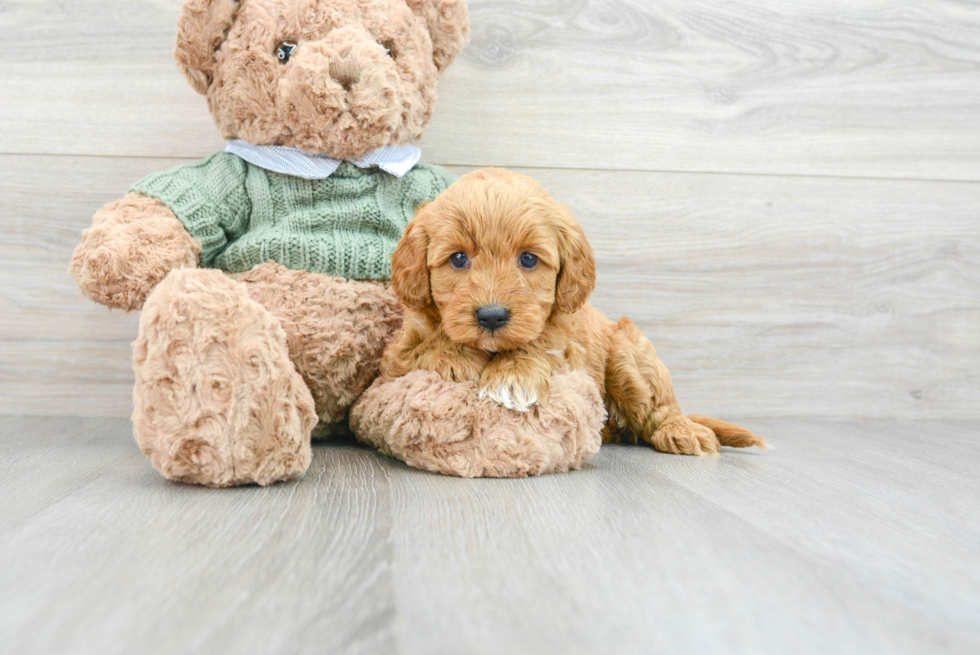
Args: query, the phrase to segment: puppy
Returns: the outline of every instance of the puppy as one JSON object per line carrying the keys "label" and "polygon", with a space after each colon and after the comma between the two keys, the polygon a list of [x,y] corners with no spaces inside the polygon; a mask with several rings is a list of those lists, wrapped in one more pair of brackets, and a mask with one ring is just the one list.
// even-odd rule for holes
{"label": "puppy", "polygon": [[421,369],[435,371],[447,380],[477,382],[481,394],[513,410],[526,411],[547,400],[552,373],[565,367],[587,371],[601,390],[611,417],[604,433],[604,441],[643,440],[662,452],[696,455],[718,453],[720,445],[767,447],[764,439],[728,422],[682,413],[675,398],[670,374],[640,330],[626,317],[615,324],[586,303],[596,280],[594,255],[584,233],[566,207],[554,201],[536,181],[502,169],[486,169],[464,176],[434,201],[419,210],[392,257],[392,285],[406,309],[403,329],[383,355],[382,374],[388,380]]}

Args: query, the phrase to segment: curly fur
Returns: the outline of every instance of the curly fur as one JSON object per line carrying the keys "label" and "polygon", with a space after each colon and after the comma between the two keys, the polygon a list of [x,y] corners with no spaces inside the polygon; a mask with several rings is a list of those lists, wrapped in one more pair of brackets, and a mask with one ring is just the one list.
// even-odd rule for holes
{"label": "curly fur", "polygon": [[590,378],[582,372],[557,373],[552,380],[549,402],[533,414],[508,411],[488,399],[480,399],[475,383],[449,383],[430,371],[417,371],[392,381],[377,380],[352,409],[351,424],[361,440],[417,468],[460,477],[522,477],[577,469],[600,448],[601,430],[606,418],[598,390]]}
{"label": "curly fur", "polygon": [[201,249],[200,243],[191,237],[172,211],[158,200],[137,194],[129,194],[123,198],[109,204],[96,214],[92,226],[83,232],[82,239],[74,251],[70,270],[83,294],[100,304],[129,311],[140,309],[151,290],[174,268],[196,266]]}
{"label": "curly fur", "polygon": [[[133,421],[138,442],[157,468],[170,479],[214,486],[271,482],[301,475],[309,463],[309,440],[315,423],[338,421],[378,373],[381,352],[401,323],[401,307],[387,284],[351,281],[264,264],[234,278],[213,270],[197,270],[201,249],[169,208],[154,199],[132,193],[99,211],[74,253],[70,269],[84,294],[99,303],[128,310],[144,308],[134,355],[137,376]],[[421,135],[433,112],[438,75],[461,51],[469,34],[465,0],[185,0],[179,20],[175,60],[194,88],[205,96],[222,135],[264,145],[286,145],[343,159],[355,159],[382,145],[403,143]],[[288,63],[283,64],[274,55],[280,40],[298,45]]]}
{"label": "curly fur", "polygon": [[402,317],[401,305],[387,283],[353,282],[308,272],[291,270],[273,262],[233,277],[245,283],[248,295],[275,316],[285,333],[289,357],[313,394],[320,422],[327,423],[343,420],[353,403],[378,375],[381,355],[401,325]]}
{"label": "curly fur", "polygon": [[[669,372],[657,356],[651,343],[627,317],[614,324],[585,302],[595,285],[595,260],[585,234],[566,207],[554,201],[538,183],[528,177],[496,168],[467,174],[432,203],[421,209],[393,256],[393,287],[407,307],[403,330],[384,354],[381,373],[390,380],[421,369],[435,372],[445,379],[477,384],[482,396],[523,412],[550,399],[554,372],[565,367],[588,373],[602,393],[611,415],[607,438],[641,438],[663,452],[697,455],[718,453],[720,445],[765,447],[765,441],[748,431],[723,421],[683,415],[675,398]],[[509,309],[510,319],[504,326],[491,331],[478,324],[477,309],[492,305]],[[461,268],[453,266],[451,257],[462,252],[469,263]],[[524,253],[537,258],[533,267],[519,264]]]}
{"label": "curly fur", "polygon": [[[461,52],[469,33],[465,0],[188,0],[181,15],[175,57],[194,88],[207,96],[215,121],[225,138],[238,138],[257,144],[282,144],[343,159],[354,159],[375,148],[388,144],[400,144],[420,136],[433,113],[438,75]],[[284,40],[298,45],[285,66],[276,57],[276,45]]]}
{"label": "curly fur", "polygon": [[310,434],[317,421],[313,397],[289,358],[285,333],[276,317],[248,296],[247,287],[214,270],[181,269],[172,272],[151,294],[141,316],[139,337],[134,344],[135,384],[133,422],[136,441],[158,470],[168,479],[216,487],[253,483],[263,485],[300,476],[307,470],[311,459]]}

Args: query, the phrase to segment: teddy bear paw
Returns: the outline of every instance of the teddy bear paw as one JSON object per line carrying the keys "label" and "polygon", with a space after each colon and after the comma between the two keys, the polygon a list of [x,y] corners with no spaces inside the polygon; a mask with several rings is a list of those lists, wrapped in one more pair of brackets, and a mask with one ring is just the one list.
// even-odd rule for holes
{"label": "teddy bear paw", "polygon": [[81,291],[92,300],[109,307],[130,311],[141,308],[148,294],[171,270],[183,266],[196,267],[201,245],[193,239],[171,210],[155,199],[131,193],[124,198],[108,205],[96,214],[92,226],[84,231],[82,240],[74,251],[70,269]]}

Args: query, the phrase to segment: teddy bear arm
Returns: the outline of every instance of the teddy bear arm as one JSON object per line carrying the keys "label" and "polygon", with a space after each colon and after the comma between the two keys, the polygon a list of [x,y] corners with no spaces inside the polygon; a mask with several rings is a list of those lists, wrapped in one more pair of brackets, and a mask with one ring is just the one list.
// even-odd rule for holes
{"label": "teddy bear arm", "polygon": [[107,205],[95,214],[92,226],[84,231],[81,241],[74,252],[71,264],[71,272],[83,294],[100,304],[129,311],[141,308],[148,294],[173,268],[197,266],[202,245],[191,236],[173,212],[159,200],[137,193],[129,193],[124,197]]}

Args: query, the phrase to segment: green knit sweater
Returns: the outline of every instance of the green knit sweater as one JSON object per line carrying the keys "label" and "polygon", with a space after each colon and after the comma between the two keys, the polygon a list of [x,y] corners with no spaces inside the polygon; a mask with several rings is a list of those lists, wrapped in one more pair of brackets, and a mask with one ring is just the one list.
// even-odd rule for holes
{"label": "green knit sweater", "polygon": [[173,211],[191,235],[202,243],[201,266],[232,272],[243,272],[272,260],[292,269],[318,272],[350,279],[384,280],[390,278],[390,257],[419,204],[433,200],[454,181],[453,176],[441,167],[419,164],[401,179],[375,168],[363,170],[349,163],[342,164],[329,178],[312,181],[272,172],[250,164],[233,154],[218,153],[203,161],[182,166],[147,177],[133,186],[131,191],[159,199]]}

